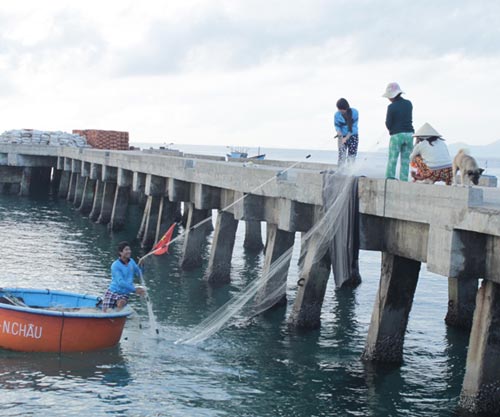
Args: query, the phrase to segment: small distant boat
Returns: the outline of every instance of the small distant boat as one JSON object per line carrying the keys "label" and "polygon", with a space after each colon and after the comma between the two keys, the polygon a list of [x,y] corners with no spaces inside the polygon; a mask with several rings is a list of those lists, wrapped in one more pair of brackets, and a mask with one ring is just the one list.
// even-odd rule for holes
{"label": "small distant boat", "polygon": [[230,152],[226,155],[228,159],[249,159],[264,160],[266,155],[264,154],[260,154],[260,147],[259,147],[257,155],[249,157],[247,149],[241,148],[231,148]]}
{"label": "small distant boat", "polygon": [[7,288],[0,288],[0,348],[17,351],[32,352],[78,352],[100,350],[115,346],[120,340],[125,323],[127,317],[134,313],[131,307],[127,306],[119,311],[109,309],[105,314],[99,305],[103,302],[99,297],[82,294],[39,289]]}

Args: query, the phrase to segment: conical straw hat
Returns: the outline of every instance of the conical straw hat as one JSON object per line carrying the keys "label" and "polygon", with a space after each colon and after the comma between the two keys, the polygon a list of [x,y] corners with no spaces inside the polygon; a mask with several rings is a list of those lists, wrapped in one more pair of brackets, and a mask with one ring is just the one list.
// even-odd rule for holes
{"label": "conical straw hat", "polygon": [[416,137],[433,137],[431,136],[441,137],[441,135],[428,123],[426,123],[418,129],[413,136]]}

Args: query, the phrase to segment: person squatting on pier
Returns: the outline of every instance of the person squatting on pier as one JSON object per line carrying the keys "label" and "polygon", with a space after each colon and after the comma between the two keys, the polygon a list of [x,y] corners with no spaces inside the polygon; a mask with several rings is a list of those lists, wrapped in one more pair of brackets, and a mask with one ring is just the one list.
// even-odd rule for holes
{"label": "person squatting on pier", "polygon": [[133,283],[134,275],[141,275],[140,267],[131,257],[131,249],[128,242],[124,241],[119,243],[118,248],[119,258],[112,263],[111,270],[112,280],[104,296],[102,308],[105,313],[109,309],[117,308],[121,310],[128,302],[129,296],[132,292],[141,295],[145,295],[145,289],[139,286],[135,287]]}
{"label": "person squatting on pier", "polygon": [[426,123],[418,129],[414,136],[417,142],[410,157],[412,166],[417,170],[411,172],[414,181],[423,181],[431,183],[439,181],[444,181],[447,185],[451,185],[453,177],[452,170],[452,163],[447,146],[442,137],[430,124]]}
{"label": "person squatting on pier", "polygon": [[389,156],[386,171],[386,178],[390,178],[395,179],[396,167],[399,155],[401,155],[400,166],[400,181],[408,181],[410,156],[413,146],[413,139],[412,135],[414,131],[412,123],[412,113],[413,107],[411,101],[405,99],[400,95],[404,94],[397,82],[390,82],[387,86],[383,97],[388,98],[391,102],[387,109],[386,122],[386,126],[390,134]]}
{"label": "person squatting on pier", "polygon": [[334,116],[334,123],[338,141],[338,165],[341,166],[346,162],[353,163],[356,159],[358,147],[358,121],[359,115],[357,110],[350,107],[348,101],[344,98],[340,98],[336,104],[338,110]]}

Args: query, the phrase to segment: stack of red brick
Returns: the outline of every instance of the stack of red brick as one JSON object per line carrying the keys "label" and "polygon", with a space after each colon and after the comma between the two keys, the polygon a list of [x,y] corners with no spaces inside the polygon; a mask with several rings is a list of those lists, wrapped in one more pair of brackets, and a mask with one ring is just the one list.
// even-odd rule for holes
{"label": "stack of red brick", "polygon": [[73,134],[78,134],[85,137],[89,145],[95,148],[101,149],[124,150],[129,150],[129,133],[127,132],[114,131],[102,130],[73,130]]}

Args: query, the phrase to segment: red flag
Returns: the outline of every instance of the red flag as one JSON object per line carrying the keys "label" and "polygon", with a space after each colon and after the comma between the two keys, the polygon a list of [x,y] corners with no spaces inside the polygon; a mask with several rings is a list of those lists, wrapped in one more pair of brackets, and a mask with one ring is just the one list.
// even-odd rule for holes
{"label": "red flag", "polygon": [[168,249],[176,224],[174,222],[163,236],[153,248],[152,250],[154,255],[158,256],[163,254],[168,253]]}

